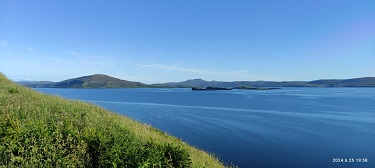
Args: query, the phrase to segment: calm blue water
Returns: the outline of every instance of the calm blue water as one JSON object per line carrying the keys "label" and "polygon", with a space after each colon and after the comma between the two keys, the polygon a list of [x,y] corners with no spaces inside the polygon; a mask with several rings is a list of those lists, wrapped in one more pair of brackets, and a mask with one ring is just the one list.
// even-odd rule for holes
{"label": "calm blue water", "polygon": [[[199,148],[216,154],[223,162],[232,163],[241,167],[375,167],[375,88],[284,88],[280,90],[257,91],[253,90],[207,91],[192,91],[188,89],[35,89],[45,93],[62,96],[71,99],[77,99],[87,101],[104,107],[120,114],[126,115],[134,119],[151,125],[179,138]],[[368,158],[368,163],[333,163],[333,158]]]}

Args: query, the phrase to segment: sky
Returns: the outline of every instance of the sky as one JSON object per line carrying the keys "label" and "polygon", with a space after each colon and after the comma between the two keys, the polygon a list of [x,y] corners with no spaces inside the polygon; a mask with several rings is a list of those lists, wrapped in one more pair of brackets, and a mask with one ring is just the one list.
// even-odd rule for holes
{"label": "sky", "polygon": [[105,74],[127,80],[149,83],[176,82],[191,79],[198,79],[225,81],[254,81],[259,80],[290,81],[294,80],[307,81],[319,79],[343,79],[370,76],[375,76],[375,0],[369,0],[164,0],[110,0],[85,1],[67,0],[61,1],[39,0],[0,0],[0,72],[13,80],[37,80],[60,81],[71,78],[95,74]]}

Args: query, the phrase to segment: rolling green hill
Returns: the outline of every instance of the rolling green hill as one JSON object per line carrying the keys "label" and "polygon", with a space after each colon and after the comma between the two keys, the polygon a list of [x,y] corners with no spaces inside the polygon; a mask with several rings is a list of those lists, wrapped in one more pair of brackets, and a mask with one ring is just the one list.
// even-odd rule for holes
{"label": "rolling green hill", "polygon": [[44,85],[40,86],[42,87],[55,88],[130,88],[147,87],[147,85],[139,82],[133,82],[112,77],[107,75],[99,74],[94,74],[96,75],[85,76],[77,78],[70,79],[59,82],[53,83],[48,83]]}
{"label": "rolling green hill", "polygon": [[[156,129],[123,116],[118,115],[94,105],[77,101],[68,100],[55,96],[46,95],[16,84],[8,80],[4,75],[0,74],[0,167],[224,167],[221,163],[214,157]],[[106,76],[95,76],[88,81],[98,79]]]}

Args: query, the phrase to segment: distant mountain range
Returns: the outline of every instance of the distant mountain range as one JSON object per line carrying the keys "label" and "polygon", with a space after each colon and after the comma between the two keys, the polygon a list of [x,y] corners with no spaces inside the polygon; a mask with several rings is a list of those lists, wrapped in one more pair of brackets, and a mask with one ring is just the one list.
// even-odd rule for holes
{"label": "distant mountain range", "polygon": [[375,87],[375,77],[370,77],[347,79],[341,79],[343,80],[335,79],[325,80],[303,81],[285,81],[281,82],[269,81],[237,81],[231,82],[211,81],[207,81],[200,79],[196,79],[188,80],[180,82],[173,82],[158,84],[152,84],[150,85],[139,82],[128,81],[112,77],[107,75],[101,74],[97,74],[93,75],[69,79],[59,82],[41,81],[24,81],[16,82],[25,86],[37,88],[161,88],[180,87],[189,88],[194,87],[198,88],[213,87],[229,88],[242,87]]}
{"label": "distant mountain range", "polygon": [[195,79],[178,82],[165,83],[162,85],[168,85],[176,87],[187,87],[185,86],[193,87],[197,87],[202,88],[210,86],[213,87],[217,87],[234,88],[239,86],[260,87],[375,87],[375,77],[365,77],[363,78],[344,79],[340,80],[339,79],[325,80],[303,81],[285,81],[281,82],[269,81],[237,81],[231,82],[211,81],[207,81],[200,79]]}

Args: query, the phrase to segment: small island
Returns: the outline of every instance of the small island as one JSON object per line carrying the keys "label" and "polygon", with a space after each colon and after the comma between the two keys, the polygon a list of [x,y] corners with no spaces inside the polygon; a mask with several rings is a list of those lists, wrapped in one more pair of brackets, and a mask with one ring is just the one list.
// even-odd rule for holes
{"label": "small island", "polygon": [[201,88],[193,87],[192,90],[195,91],[209,91],[224,90],[231,90],[233,89],[227,88],[215,87],[211,87]]}

